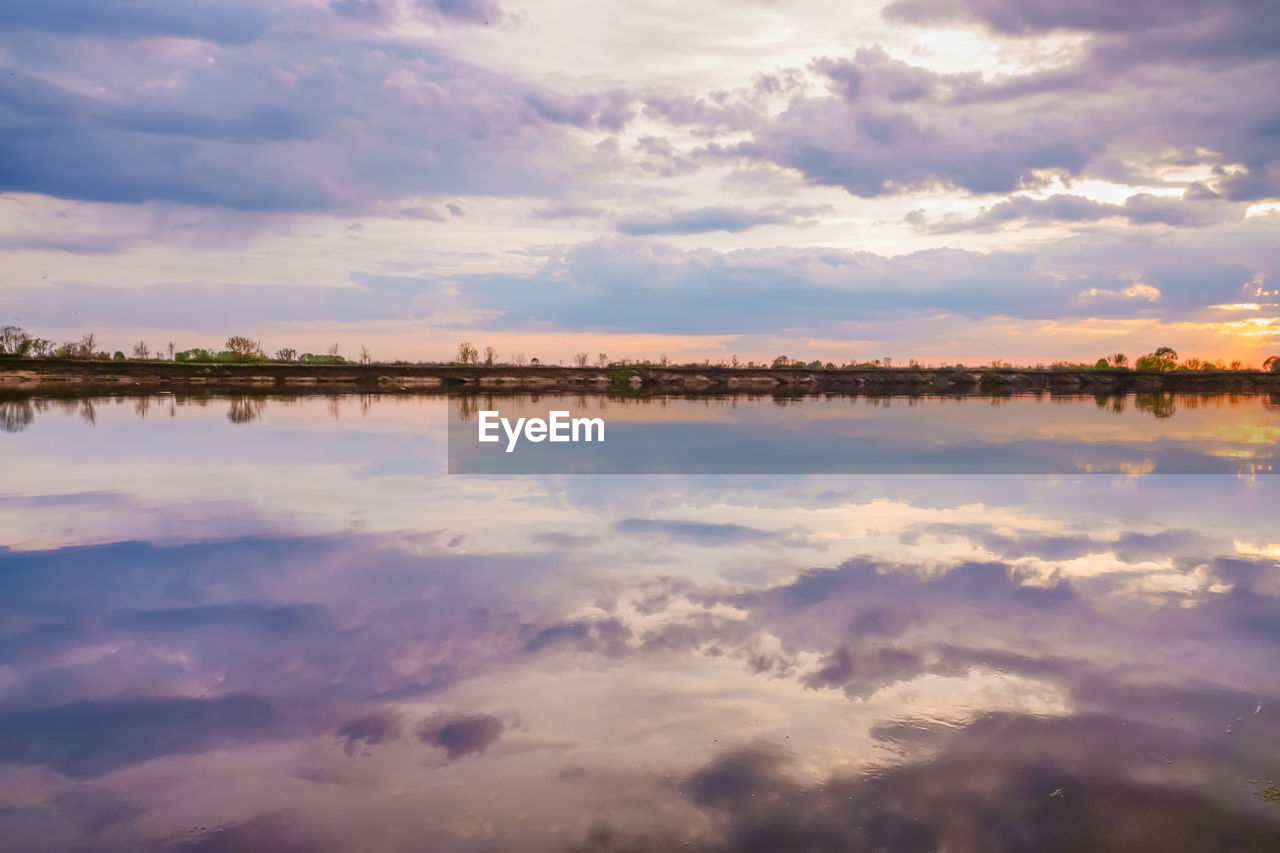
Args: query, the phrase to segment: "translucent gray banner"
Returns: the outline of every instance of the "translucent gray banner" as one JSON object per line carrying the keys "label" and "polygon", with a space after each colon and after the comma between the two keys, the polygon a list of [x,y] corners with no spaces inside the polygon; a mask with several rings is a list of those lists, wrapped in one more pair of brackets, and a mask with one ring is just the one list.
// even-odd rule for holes
{"label": "translucent gray banner", "polygon": [[1280,430],[1280,403],[1271,396],[1179,395],[1165,393],[1111,396],[817,397],[614,398],[603,396],[544,395],[451,397],[449,401],[448,449],[450,474],[642,474],[981,473],[1274,474]]}

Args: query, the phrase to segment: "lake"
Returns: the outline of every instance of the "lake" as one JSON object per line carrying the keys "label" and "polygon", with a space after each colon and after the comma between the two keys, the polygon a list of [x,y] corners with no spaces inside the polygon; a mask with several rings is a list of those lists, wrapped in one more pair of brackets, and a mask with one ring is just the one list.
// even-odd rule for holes
{"label": "lake", "polygon": [[[461,851],[1280,850],[1280,478],[1274,478],[1280,405],[1273,397],[743,398],[381,397],[191,398],[159,397],[0,401],[0,844],[6,851],[119,850]],[[470,447],[476,412],[490,405],[509,412],[594,411],[610,429],[601,457],[522,456],[517,464]]]}

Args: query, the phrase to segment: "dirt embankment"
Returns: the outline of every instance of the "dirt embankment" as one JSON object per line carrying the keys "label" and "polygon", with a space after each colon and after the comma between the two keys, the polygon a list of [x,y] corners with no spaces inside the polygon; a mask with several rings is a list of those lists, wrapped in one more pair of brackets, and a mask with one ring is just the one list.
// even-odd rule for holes
{"label": "dirt embankment", "polygon": [[251,365],[89,361],[58,359],[0,359],[0,393],[44,395],[144,394],[162,391],[211,394],[481,392],[566,392],[629,394],[706,394],[739,393],[796,395],[819,393],[886,394],[997,394],[1039,391],[1052,393],[1201,392],[1280,392],[1280,374],[1251,371],[1197,371],[1147,372],[1127,370],[1091,370],[991,368],[891,368],[819,370],[800,368],[656,367],[640,366],[595,368],[446,365],[317,365],[273,364]]}

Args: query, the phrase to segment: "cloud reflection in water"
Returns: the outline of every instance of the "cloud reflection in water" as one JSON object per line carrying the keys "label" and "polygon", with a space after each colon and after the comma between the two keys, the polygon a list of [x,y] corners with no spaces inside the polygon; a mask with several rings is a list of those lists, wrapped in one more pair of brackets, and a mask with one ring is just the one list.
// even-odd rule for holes
{"label": "cloud reflection in water", "polygon": [[[335,422],[321,400],[274,419],[232,425],[215,406],[186,421],[97,419],[121,453],[44,440],[42,419],[6,439],[3,453],[23,476],[0,489],[5,531],[35,518],[41,539],[0,553],[0,830],[15,850],[93,849],[780,850],[1264,849],[1280,844],[1280,808],[1260,795],[1280,774],[1271,747],[1280,735],[1280,567],[1267,549],[1277,491],[1266,477],[575,478],[470,479],[396,468],[422,421],[440,425],[440,411],[389,407]],[[219,466],[289,446],[260,481],[220,477]],[[181,501],[224,507],[219,530],[182,523]],[[199,435],[209,453],[182,452]],[[94,536],[75,529],[81,511]],[[152,536],[156,517],[175,519]]]}

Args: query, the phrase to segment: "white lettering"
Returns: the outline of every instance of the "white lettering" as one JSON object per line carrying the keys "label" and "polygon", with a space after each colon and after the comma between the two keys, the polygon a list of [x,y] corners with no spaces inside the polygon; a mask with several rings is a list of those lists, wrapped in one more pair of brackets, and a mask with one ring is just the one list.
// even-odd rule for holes
{"label": "white lettering", "polygon": [[[495,443],[501,441],[497,434],[490,435],[490,430],[497,431],[500,425],[497,420],[499,413],[493,410],[483,410],[479,413],[478,442],[484,442]],[[491,421],[491,418],[496,419]]]}
{"label": "white lettering", "polygon": [[568,410],[557,410],[549,412],[549,421],[538,418],[518,418],[513,422],[495,410],[480,410],[477,437],[481,443],[497,443],[501,441],[499,427],[506,437],[505,453],[512,453],[522,437],[530,442],[539,443],[545,440],[558,443],[565,442],[596,441],[603,442],[605,425],[603,418],[572,418]]}
{"label": "white lettering", "polygon": [[[581,441],[593,442],[592,435],[592,429],[596,429],[597,441],[604,442],[604,422],[602,418],[574,418],[572,421],[572,441],[576,442]],[[579,427],[583,427],[584,438],[579,439]]]}
{"label": "white lettering", "polygon": [[519,418],[516,422],[514,429],[511,426],[509,420],[505,418],[501,418],[502,426],[508,437],[508,444],[506,450],[509,453],[513,451],[518,439],[520,431],[525,422],[525,418]]}
{"label": "white lettering", "polygon": [[524,437],[528,440],[535,443],[543,441],[546,437],[547,431],[547,423],[543,420],[539,418],[531,418],[526,422],[524,430]]}
{"label": "white lettering", "polygon": [[549,412],[549,440],[552,442],[566,442],[570,441],[569,431],[571,424],[567,417],[571,414],[567,411],[558,410]]}

